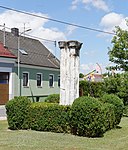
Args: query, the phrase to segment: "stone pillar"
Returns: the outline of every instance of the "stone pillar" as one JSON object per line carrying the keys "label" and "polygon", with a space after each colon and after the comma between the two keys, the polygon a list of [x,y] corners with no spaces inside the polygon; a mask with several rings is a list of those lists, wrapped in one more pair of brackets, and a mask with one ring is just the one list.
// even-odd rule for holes
{"label": "stone pillar", "polygon": [[58,41],[59,47],[61,50],[60,67],[60,105],[71,105],[75,99],[79,97],[79,63],[79,53],[82,43],[80,43],[77,41],[60,41],[59,43]]}

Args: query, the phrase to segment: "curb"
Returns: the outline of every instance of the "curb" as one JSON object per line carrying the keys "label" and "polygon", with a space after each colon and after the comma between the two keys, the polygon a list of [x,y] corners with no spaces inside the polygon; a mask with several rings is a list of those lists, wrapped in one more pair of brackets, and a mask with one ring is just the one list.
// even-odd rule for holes
{"label": "curb", "polygon": [[0,108],[5,108],[5,105],[0,105]]}

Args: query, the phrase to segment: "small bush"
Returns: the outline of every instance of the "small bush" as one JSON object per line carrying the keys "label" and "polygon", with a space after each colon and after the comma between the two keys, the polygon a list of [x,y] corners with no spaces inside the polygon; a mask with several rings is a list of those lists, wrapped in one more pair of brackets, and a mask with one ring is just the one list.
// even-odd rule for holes
{"label": "small bush", "polygon": [[31,106],[31,129],[33,130],[44,131],[61,132],[68,132],[69,130],[69,117],[70,107],[66,106],[61,106],[57,104],[47,103],[33,103]]}
{"label": "small bush", "polygon": [[123,112],[124,116],[127,116],[128,118],[128,105],[124,106],[124,111]]}
{"label": "small bush", "polygon": [[104,123],[105,129],[106,131],[114,128],[115,126],[115,116],[114,109],[114,105],[108,103],[104,103],[102,108],[104,113]]}
{"label": "small bush", "polygon": [[124,107],[123,101],[117,96],[113,94],[107,94],[103,95],[102,99],[101,97],[102,102],[107,103],[113,104],[114,106],[115,120],[115,125],[118,125],[120,122],[123,115],[123,111]]}
{"label": "small bush", "polygon": [[105,125],[104,127],[104,122],[105,118],[104,117],[103,104],[95,98],[89,97],[84,96],[84,97],[77,98],[73,103],[71,110],[71,123],[70,121],[71,129],[73,134],[81,136],[94,137],[99,137],[103,135],[103,134],[106,130]]}
{"label": "small bush", "polygon": [[45,100],[45,102],[50,103],[59,103],[60,97],[60,95],[58,94],[52,94],[48,96]]}
{"label": "small bush", "polygon": [[15,98],[7,102],[6,107],[7,118],[8,124],[10,129],[14,130],[21,129],[28,129],[30,124],[29,119],[29,112],[31,101],[26,97],[15,97]]}

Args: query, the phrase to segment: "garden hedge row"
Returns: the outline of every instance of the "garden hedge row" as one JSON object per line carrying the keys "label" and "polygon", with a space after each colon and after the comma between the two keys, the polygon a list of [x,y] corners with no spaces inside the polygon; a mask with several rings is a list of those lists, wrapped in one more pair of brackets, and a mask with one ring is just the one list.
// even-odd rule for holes
{"label": "garden hedge row", "polygon": [[104,116],[104,112],[102,108],[102,103],[96,99],[92,97],[90,97],[84,96],[86,97],[81,97],[76,99],[73,104],[71,110],[71,125],[72,133],[76,135],[82,136],[93,137],[97,137],[102,136],[105,131],[104,120],[105,120]]}
{"label": "garden hedge row", "polygon": [[128,105],[128,87],[127,89],[128,85],[128,72],[124,72],[126,73],[118,74],[113,75],[115,76],[110,76],[106,78],[101,82],[92,82],[84,80],[80,81],[80,91],[82,91],[82,95],[84,96],[88,96],[89,95],[93,97],[100,97],[104,95],[105,94],[114,94],[118,96],[118,97],[122,99],[125,106]]}
{"label": "garden hedge row", "polygon": [[45,102],[50,103],[59,103],[60,98],[60,94],[52,94],[48,96],[45,100]]}
{"label": "garden hedge row", "polygon": [[6,111],[7,117],[9,128],[13,130],[22,129],[26,129],[30,128],[30,122],[29,117],[30,109],[31,101],[26,97],[15,97],[15,98],[9,101],[8,102],[6,105]]}
{"label": "garden hedge row", "polygon": [[83,96],[89,96],[96,97],[94,98],[100,97],[105,93],[104,86],[104,82],[92,82],[84,80],[82,80],[81,82],[80,80],[79,86],[80,90],[84,91],[83,92]]}
{"label": "garden hedge row", "polygon": [[105,103],[113,104],[114,108],[113,111],[114,109],[115,117],[115,125],[118,125],[120,122],[123,115],[124,104],[123,103],[122,99],[121,99],[117,96],[113,94],[107,94],[103,95],[103,97],[101,99],[102,102]]}
{"label": "garden hedge row", "polygon": [[115,97],[106,95],[101,99],[86,96],[77,98],[74,102],[72,106],[62,106],[56,103],[49,103],[43,102],[31,103],[29,99],[25,97],[16,97],[15,99],[11,100],[6,104],[7,116],[9,128],[14,130],[21,129],[30,129],[40,131],[44,131],[61,132],[70,133],[81,136],[93,137],[97,137],[101,136],[108,130],[113,128],[118,125],[121,119],[123,111],[123,104],[121,100],[117,97]]}
{"label": "garden hedge row", "polygon": [[61,106],[57,104],[43,103],[32,103],[31,108],[30,119],[31,117],[31,126],[30,126],[32,130],[44,131],[61,132],[68,132],[69,126],[69,115],[70,107],[66,106]]}

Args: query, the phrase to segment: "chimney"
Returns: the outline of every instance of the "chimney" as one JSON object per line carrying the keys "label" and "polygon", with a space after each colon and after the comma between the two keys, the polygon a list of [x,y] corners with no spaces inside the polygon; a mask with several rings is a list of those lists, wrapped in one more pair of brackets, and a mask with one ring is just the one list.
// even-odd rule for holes
{"label": "chimney", "polygon": [[19,29],[17,28],[11,28],[11,32],[13,35],[18,37],[19,35]]}

